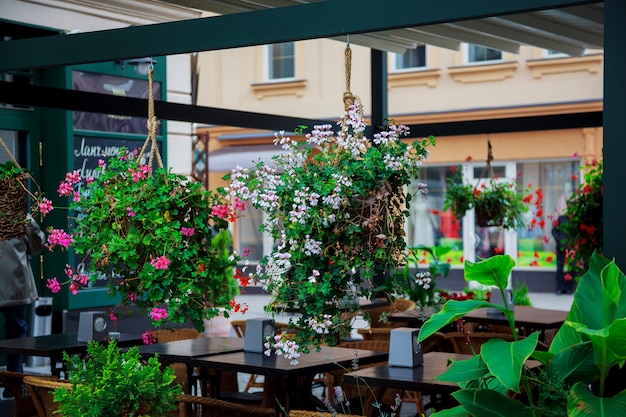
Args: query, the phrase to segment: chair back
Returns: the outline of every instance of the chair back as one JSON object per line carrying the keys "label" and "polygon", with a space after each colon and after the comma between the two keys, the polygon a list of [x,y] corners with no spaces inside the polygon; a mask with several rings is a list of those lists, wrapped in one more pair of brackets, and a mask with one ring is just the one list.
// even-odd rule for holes
{"label": "chair back", "polygon": [[469,345],[466,336],[461,332],[452,332],[450,333],[445,333],[445,338],[451,342],[453,347],[454,353],[467,354],[479,353],[482,345],[490,339],[498,338],[509,342],[514,340],[513,335],[509,333],[474,332],[472,333],[468,333]]}
{"label": "chair back", "polygon": [[276,409],[241,404],[230,402],[208,397],[202,397],[182,394],[178,396],[179,408],[179,417],[276,417]]}
{"label": "chair back", "polygon": [[396,322],[391,323],[387,321],[381,322],[380,320],[384,313],[388,313],[409,311],[416,308],[416,303],[411,300],[398,298],[392,303],[383,303],[379,306],[364,309],[362,313],[369,315],[370,321],[370,327],[373,328],[388,327],[386,328],[402,327],[406,326],[406,323]]}
{"label": "chair back", "polygon": [[191,328],[177,328],[175,329],[163,329],[157,330],[153,332],[157,339],[158,343],[161,343],[175,341],[191,339],[197,338],[204,337],[204,333],[199,332],[195,329]]}
{"label": "chair back", "polygon": [[14,397],[13,404],[13,417],[31,417],[37,414],[37,413],[34,403],[27,386],[25,385],[23,380],[26,374],[22,373],[7,371],[0,371],[0,386],[12,393]]}
{"label": "chair back", "polygon": [[72,385],[67,382],[62,382],[55,378],[28,375],[23,378],[24,383],[28,388],[39,417],[56,417],[60,414],[55,413],[58,409],[58,403],[54,402],[53,393],[56,388],[64,387],[71,390]]}

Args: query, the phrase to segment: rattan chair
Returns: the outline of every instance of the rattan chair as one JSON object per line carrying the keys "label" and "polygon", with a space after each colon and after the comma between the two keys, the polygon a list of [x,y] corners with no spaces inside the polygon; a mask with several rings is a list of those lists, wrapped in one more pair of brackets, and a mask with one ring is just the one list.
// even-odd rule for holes
{"label": "rattan chair", "polygon": [[28,388],[39,417],[56,417],[60,415],[55,413],[58,409],[58,403],[55,403],[53,397],[53,393],[56,388],[64,387],[69,389],[73,386],[68,382],[64,382],[52,377],[47,377],[27,375],[23,378],[24,383]]}
{"label": "rattan chair", "polygon": [[[452,332],[450,333],[445,333],[444,337],[452,343],[454,353],[467,354],[479,353],[482,345],[490,339],[498,338],[507,341],[514,341],[513,334],[507,333],[476,332],[467,333],[467,337],[461,332]],[[467,343],[467,339],[469,337],[470,344]]]}
{"label": "rattan chair", "polygon": [[416,303],[411,300],[398,298],[392,303],[383,303],[379,306],[367,308],[363,310],[363,314],[369,316],[369,323],[371,328],[390,327],[390,328],[399,327],[403,327],[407,325],[406,323],[398,322],[381,321],[382,314],[397,312],[401,312],[413,310],[416,308]]}
{"label": "rattan chair", "polygon": [[208,397],[200,397],[183,394],[178,396],[179,408],[179,417],[276,417],[276,409],[234,403]]}
{"label": "rattan chair", "polygon": [[[154,331],[154,333],[157,339],[158,343],[162,343],[183,340],[199,338],[204,337],[204,334],[192,328],[177,328],[173,329],[162,329]],[[170,365],[173,369],[176,377],[174,382],[180,385],[184,393],[191,394],[191,388],[189,384],[187,365],[180,363],[173,363]]]}
{"label": "rattan chair", "polygon": [[0,386],[12,393],[14,397],[13,404],[13,417],[30,417],[37,416],[37,411],[27,386],[25,385],[23,380],[26,374],[8,371],[0,371]]}

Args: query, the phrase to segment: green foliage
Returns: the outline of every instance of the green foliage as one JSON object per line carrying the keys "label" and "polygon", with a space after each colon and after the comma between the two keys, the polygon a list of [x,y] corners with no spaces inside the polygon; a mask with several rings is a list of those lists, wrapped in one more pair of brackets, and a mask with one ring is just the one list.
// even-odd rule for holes
{"label": "green foliage", "polygon": [[146,416],[155,417],[168,416],[177,406],[176,397],[183,392],[178,384],[173,384],[175,377],[172,367],[162,367],[155,355],[146,362],[141,362],[137,346],[133,347],[122,353],[113,340],[106,346],[93,341],[88,344],[88,359],[82,359],[77,355],[71,357],[64,353],[69,380],[72,384],[71,389],[57,388],[54,392],[54,401],[60,403],[59,412],[65,417],[133,417]]}
{"label": "green foliage", "polygon": [[[502,181],[495,179],[490,179],[488,183],[473,185],[462,181],[460,173],[462,169],[458,169],[458,175],[448,178],[448,184],[444,204],[444,210],[450,209],[457,218],[463,218],[468,210],[474,209],[477,219],[484,218],[489,221],[489,225],[502,226],[506,229],[515,229],[527,227],[524,214],[528,212],[533,195],[529,186],[524,193],[518,191],[516,181]],[[540,193],[536,196],[540,201]]]}
{"label": "green foliage", "polygon": [[[626,277],[613,262],[594,253],[589,262],[589,269],[581,278],[574,297],[574,301],[565,323],[557,333],[547,352],[537,351],[538,332],[517,341],[512,312],[501,306],[475,300],[463,301],[448,301],[440,312],[435,314],[423,325],[418,340],[422,340],[465,314],[478,308],[497,307],[508,317],[515,340],[510,342],[495,338],[482,345],[480,354],[467,361],[456,362],[437,379],[458,382],[462,388],[453,395],[461,405],[450,412],[437,413],[433,416],[451,416],[468,414],[475,417],[492,416],[603,416],[622,415],[626,401],[626,389],[611,398],[605,397],[605,383],[610,371],[622,366],[626,360]],[[483,284],[496,284],[503,292],[512,261],[507,255],[498,255],[484,261],[466,264],[466,279],[474,279]],[[530,358],[542,362],[541,369],[527,367],[525,361]]]}
{"label": "green foliage", "polygon": [[575,277],[579,277],[587,269],[587,262],[595,251],[602,254],[603,248],[603,162],[601,161],[582,168],[584,173],[584,181],[568,200],[565,215],[568,221],[559,225],[565,237],[563,244],[567,249],[565,262],[569,273]]}
{"label": "green foliage", "polygon": [[[72,202],[69,208],[77,211],[73,232],[73,246],[77,254],[85,256],[92,281],[105,279],[112,294],[119,294],[123,303],[136,305],[147,310],[163,307],[167,309],[167,318],[175,322],[192,321],[198,330],[203,329],[203,320],[216,316],[222,307],[229,308],[229,304],[238,291],[238,284],[233,277],[233,269],[238,258],[232,251],[228,228],[230,219],[234,219],[235,212],[223,195],[205,190],[202,184],[160,167],[151,172],[150,168],[124,149],[97,169],[93,181],[80,189],[80,199]],[[158,260],[170,263],[159,265]],[[161,321],[155,320],[153,325],[159,325]]]}
{"label": "green foliage", "polygon": [[[403,269],[401,274],[394,275],[388,284],[390,293],[406,295],[412,300],[422,307],[439,305],[440,298],[436,296],[437,291],[437,279],[440,277],[447,278],[451,268],[450,264],[441,260],[444,255],[451,251],[451,248],[443,246],[436,246],[432,247],[420,245],[419,246],[408,249],[408,262]],[[419,268],[420,253],[427,254],[431,258],[427,272],[417,270],[411,275],[410,264]]]}
{"label": "green foliage", "polygon": [[513,295],[514,305],[519,306],[533,306],[529,297],[529,291],[528,287],[526,283],[520,284],[518,281],[513,288]]}
{"label": "green foliage", "polygon": [[352,323],[342,318],[342,313],[359,311],[359,297],[368,298],[381,289],[372,287],[375,278],[400,273],[406,262],[404,223],[411,197],[402,190],[419,175],[419,169],[427,154],[426,147],[435,143],[433,138],[410,141],[401,139],[409,133],[405,126],[392,124],[372,138],[364,137],[365,124],[361,105],[357,100],[346,113],[338,133],[332,132],[333,125],[315,126],[306,136],[306,142],[297,142],[282,132],[278,133],[275,140],[286,152],[273,158],[273,164],[259,162],[254,169],[237,169],[231,176],[231,194],[251,203],[267,215],[261,229],[282,243],[261,260],[258,278],[275,297],[268,309],[284,306],[298,308],[302,315],[291,323],[297,330],[295,341],[305,352],[308,346],[335,342],[335,334],[348,335]]}
{"label": "green foliage", "polygon": [[28,172],[11,161],[8,161],[4,163],[0,163],[0,180],[7,178],[16,178],[27,172]]}

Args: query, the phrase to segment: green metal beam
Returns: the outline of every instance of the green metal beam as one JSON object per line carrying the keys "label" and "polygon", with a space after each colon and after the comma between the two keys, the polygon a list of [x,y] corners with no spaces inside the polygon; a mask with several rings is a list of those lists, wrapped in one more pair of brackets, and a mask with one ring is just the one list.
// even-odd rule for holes
{"label": "green metal beam", "polygon": [[626,154],[626,140],[624,140],[624,111],[626,107],[626,79],[623,74],[626,66],[626,58],[623,52],[623,42],[626,37],[626,25],[624,25],[624,16],[626,16],[626,2],[622,0],[605,0],[605,47],[604,70],[604,108],[603,149],[604,168],[603,187],[604,254],[610,258],[614,258],[618,266],[624,271],[626,270],[626,245],[624,241],[626,234],[626,221],[624,215],[624,208],[626,204],[626,195],[624,191],[624,180],[626,176],[626,166],[623,159]]}
{"label": "green metal beam", "polygon": [[330,0],[323,2],[204,18],[102,31],[0,42],[0,71],[60,66],[152,56],[167,55],[232,48],[289,41],[338,36],[472,19],[594,3],[599,0],[442,0],[438,1],[390,0],[383,2],[376,0]]}

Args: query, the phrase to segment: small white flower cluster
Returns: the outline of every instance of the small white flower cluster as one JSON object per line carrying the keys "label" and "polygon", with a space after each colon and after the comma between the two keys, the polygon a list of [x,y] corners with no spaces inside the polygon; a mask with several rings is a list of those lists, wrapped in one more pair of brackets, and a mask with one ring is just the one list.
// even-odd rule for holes
{"label": "small white flower cluster", "polygon": [[[348,111],[348,116],[339,133],[336,138],[336,142],[338,146],[351,153],[352,156],[356,158],[365,153],[369,144],[369,139],[361,134],[365,129],[366,125],[364,120],[360,114],[360,103],[356,102],[352,105],[351,105]],[[342,122],[337,123],[342,125]]]}
{"label": "small white flower cluster", "polygon": [[430,272],[420,272],[416,274],[415,282],[416,284],[417,285],[421,287],[425,290],[429,290],[432,281]]}
{"label": "small white flower cluster", "polygon": [[321,320],[317,320],[316,318],[309,318],[308,323],[312,330],[319,334],[329,334],[329,330],[332,326],[332,316],[328,314],[324,314]]}
{"label": "small white flower cluster", "polygon": [[281,129],[281,131],[275,133],[275,137],[274,142],[275,145],[281,145],[282,149],[287,150],[292,150],[295,146],[296,143],[289,137],[284,136],[285,131]]}
{"label": "small white flower cluster", "polygon": [[310,238],[310,234],[305,236],[304,249],[305,255],[309,256],[314,255],[319,255],[321,252],[322,243],[321,241],[317,241]]}
{"label": "small white flower cluster", "polygon": [[317,279],[320,275],[320,273],[318,270],[314,269],[312,272],[312,275],[308,277],[308,281],[312,284],[315,284]]}
{"label": "small white flower cluster", "polygon": [[389,170],[394,171],[399,171],[403,169],[404,164],[402,159],[393,156],[389,154],[385,154],[383,158],[385,165]]}
{"label": "small white flower cluster", "polygon": [[330,129],[332,129],[332,125],[328,124],[322,125],[315,125],[313,130],[309,133],[305,135],[307,143],[322,146],[333,142],[333,138],[334,132]]}
{"label": "small white flower cluster", "polygon": [[286,359],[291,360],[290,365],[296,365],[300,362],[296,359],[300,357],[300,353],[298,352],[299,346],[292,340],[287,338],[282,335],[277,335],[273,337],[273,342],[270,342],[272,338],[271,336],[268,336],[264,344],[265,352],[264,352],[266,356],[271,356],[272,352],[272,348],[274,348],[274,352],[276,356],[282,355]]}

